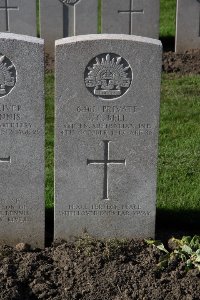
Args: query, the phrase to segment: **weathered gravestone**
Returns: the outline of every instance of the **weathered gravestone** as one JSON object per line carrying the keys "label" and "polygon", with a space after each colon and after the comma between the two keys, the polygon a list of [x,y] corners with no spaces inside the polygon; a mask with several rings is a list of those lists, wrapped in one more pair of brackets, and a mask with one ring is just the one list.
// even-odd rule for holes
{"label": "weathered gravestone", "polygon": [[70,36],[86,34],[97,33],[98,15],[98,0],[40,0],[40,23],[41,37],[45,39],[45,50],[50,56],[54,56],[55,40],[57,39]]}
{"label": "weathered gravestone", "polygon": [[84,230],[95,237],[143,237],[154,236],[155,224],[156,178],[156,170],[159,110],[161,63],[161,42],[152,39],[126,35],[90,35],[58,40],[56,44],[56,130],[55,153],[55,238],[65,239],[75,235],[80,235]]}
{"label": "weathered gravestone", "polygon": [[25,36],[5,33],[1,33],[0,36],[0,226],[0,243],[5,243],[10,245],[14,245],[20,242],[28,243],[33,247],[43,247],[44,243],[44,95],[44,91],[43,87],[44,83],[43,73],[44,63],[44,44],[41,39]]}
{"label": "weathered gravestone", "polygon": [[36,26],[36,1],[32,0],[0,0],[0,32],[9,32],[28,35],[32,36],[36,36],[37,35]]}
{"label": "weathered gravestone", "polygon": [[182,53],[190,49],[195,49],[200,48],[200,0],[177,0],[177,4],[176,29],[176,52],[181,53]]}
{"label": "weathered gravestone", "polygon": [[105,33],[131,34],[137,35],[154,38],[159,38],[159,20],[160,0],[108,0],[102,0],[102,32]]}

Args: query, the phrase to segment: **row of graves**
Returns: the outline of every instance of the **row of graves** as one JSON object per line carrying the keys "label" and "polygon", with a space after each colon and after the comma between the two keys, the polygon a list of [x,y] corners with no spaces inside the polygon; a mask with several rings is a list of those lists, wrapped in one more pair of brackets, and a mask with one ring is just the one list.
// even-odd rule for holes
{"label": "row of graves", "polygon": [[[55,40],[70,36],[101,33],[116,34],[127,34],[148,37],[158,39],[159,35],[160,0],[100,0],[40,0],[40,35],[45,41],[45,45],[46,51],[50,56],[54,56],[54,46]],[[0,0],[0,32],[9,32],[33,36],[36,36],[37,29],[36,22],[36,0]],[[200,0],[177,0],[176,37],[176,44],[175,46],[176,52],[181,53],[189,49],[193,49],[200,48]],[[101,17],[101,29],[98,29],[98,21]],[[99,16],[98,4],[101,4],[101,12]]]}
{"label": "row of graves", "polygon": [[[156,199],[156,173],[158,142],[162,50],[161,41],[152,38],[126,34],[92,34],[70,37],[56,40],[55,59],[56,63],[55,128],[55,212],[54,235],[55,239],[69,239],[86,231],[93,236],[101,238],[140,238],[155,237]],[[0,225],[0,242],[12,245],[22,242],[41,248],[44,246],[45,218],[45,115],[44,92],[44,39],[12,33],[0,33]],[[74,17],[72,22],[76,28],[78,21],[80,27],[89,31],[91,22],[96,23],[97,1],[54,1],[41,1],[42,8],[46,10],[46,18],[40,24],[52,21],[49,31],[56,30],[65,18],[61,19],[59,10]],[[144,17],[146,11],[151,15],[153,6],[158,16],[159,1],[143,1],[128,2],[128,7],[121,5],[122,1],[103,1],[103,11],[107,19],[105,28],[109,28],[110,13],[106,16],[113,6],[114,18],[123,18],[123,27],[129,19],[126,33],[130,33],[135,26],[134,18],[144,18],[149,28],[154,24],[153,17]],[[28,18],[31,25],[35,5],[34,1],[7,1],[0,1],[1,13],[5,14],[4,22],[0,17],[0,24],[10,31],[19,28],[26,30],[26,34],[34,34],[34,21],[29,33],[24,18]],[[156,24],[150,33],[156,37],[158,32]],[[199,5],[195,0],[191,7],[199,11]],[[58,20],[50,18],[51,10],[58,16]],[[80,16],[87,11],[87,18]],[[77,22],[77,13],[80,17]]]}

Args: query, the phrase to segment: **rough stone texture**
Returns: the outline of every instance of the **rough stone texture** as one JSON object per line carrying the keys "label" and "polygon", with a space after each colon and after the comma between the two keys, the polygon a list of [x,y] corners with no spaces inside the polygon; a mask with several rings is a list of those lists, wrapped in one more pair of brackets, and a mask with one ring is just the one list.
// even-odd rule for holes
{"label": "rough stone texture", "polygon": [[[61,0],[40,0],[40,23],[41,37],[45,39],[45,52],[51,56],[54,56],[55,40],[58,39],[70,36],[88,34],[93,33],[97,33],[98,13],[97,0],[81,0],[77,1],[73,4],[67,4],[67,1]],[[61,3],[65,1],[65,4]]]}
{"label": "rough stone texture", "polygon": [[43,247],[44,243],[44,86],[44,56],[43,52],[44,44],[41,39],[33,38],[27,36],[5,33],[1,33],[0,36],[0,225],[0,242],[10,245],[15,245],[19,243],[26,243],[34,247]]}
{"label": "rough stone texture", "polygon": [[153,38],[159,38],[159,20],[160,0],[110,0],[102,0],[102,33],[131,34]]}
{"label": "rough stone texture", "polygon": [[33,36],[37,36],[36,21],[36,1],[32,0],[0,0],[0,32],[9,32],[27,35]]}
{"label": "rough stone texture", "polygon": [[176,28],[176,37],[175,48],[176,52],[180,53],[184,53],[187,50],[200,48],[200,0],[177,0],[177,5]]}
{"label": "rough stone texture", "polygon": [[89,35],[58,40],[56,44],[56,129],[55,152],[55,238],[67,239],[74,235],[80,235],[84,230],[93,236],[104,237],[154,237],[155,225],[156,179],[157,145],[158,133],[161,64],[162,47],[160,42],[152,39],[126,35]]}

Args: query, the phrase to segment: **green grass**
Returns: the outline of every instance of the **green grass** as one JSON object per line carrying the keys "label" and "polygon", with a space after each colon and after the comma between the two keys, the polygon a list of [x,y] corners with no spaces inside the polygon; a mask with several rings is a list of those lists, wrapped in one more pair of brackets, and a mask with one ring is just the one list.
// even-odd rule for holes
{"label": "green grass", "polygon": [[53,151],[54,145],[54,78],[53,74],[50,73],[45,75],[45,100],[46,106],[45,104],[46,112],[46,156],[45,154],[46,160],[46,207],[49,208],[53,207],[54,195],[54,180],[53,176],[54,156],[54,149]]}
{"label": "green grass", "polygon": [[161,0],[160,3],[160,37],[173,37],[175,36],[176,18],[176,0]]}

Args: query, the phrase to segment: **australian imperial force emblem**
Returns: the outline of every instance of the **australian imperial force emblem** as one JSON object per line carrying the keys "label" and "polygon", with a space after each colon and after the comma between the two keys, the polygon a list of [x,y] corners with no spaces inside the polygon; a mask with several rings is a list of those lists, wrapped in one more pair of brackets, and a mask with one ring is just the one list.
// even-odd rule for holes
{"label": "australian imperial force emblem", "polygon": [[0,55],[0,98],[7,95],[12,89],[15,85],[16,81],[16,71],[15,67],[9,59],[5,56],[1,54]]}
{"label": "australian imperial force emblem", "polygon": [[104,53],[99,55],[91,60],[87,66],[85,72],[85,84],[88,90],[95,96],[104,99],[110,100],[121,97],[125,93],[126,93],[130,86],[132,81],[132,72],[131,68],[129,64],[125,59],[118,55],[112,53],[108,54]]}
{"label": "australian imperial force emblem", "polygon": [[65,5],[74,5],[80,0],[58,0]]}

